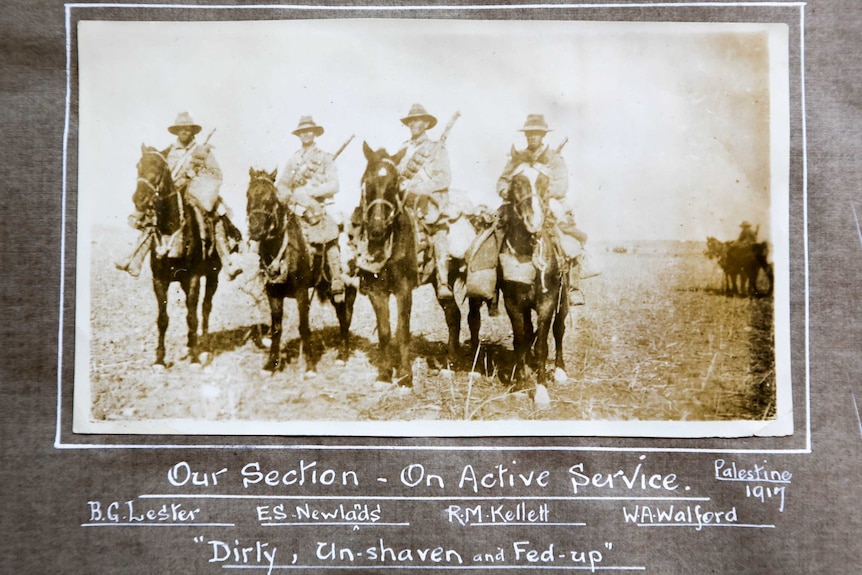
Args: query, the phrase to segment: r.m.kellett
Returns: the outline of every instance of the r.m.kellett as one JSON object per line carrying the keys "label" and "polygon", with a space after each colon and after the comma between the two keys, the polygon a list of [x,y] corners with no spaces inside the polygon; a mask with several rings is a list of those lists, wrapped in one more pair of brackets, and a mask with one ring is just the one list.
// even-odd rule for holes
{"label": "r.m.kellett", "polygon": [[510,524],[545,523],[549,521],[550,511],[548,503],[529,504],[525,501],[520,502],[493,504],[479,504],[472,506],[449,505],[446,509],[447,522],[462,525],[481,523],[491,525]]}

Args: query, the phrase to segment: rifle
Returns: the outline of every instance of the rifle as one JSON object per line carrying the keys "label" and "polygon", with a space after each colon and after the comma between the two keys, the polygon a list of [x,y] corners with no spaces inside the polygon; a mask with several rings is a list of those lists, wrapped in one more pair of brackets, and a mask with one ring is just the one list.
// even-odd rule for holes
{"label": "rifle", "polygon": [[[439,140],[436,142],[435,151],[444,145],[454,124],[460,116],[460,112],[456,111],[450,119],[443,131]],[[408,172],[404,177],[407,179],[411,179],[416,172],[417,174],[422,167],[423,167],[429,156],[422,158],[416,157],[419,156],[415,153],[408,163],[412,162],[414,167],[413,173]]]}
{"label": "rifle", "polygon": [[354,138],[355,136],[353,133],[338,149],[333,155],[333,160],[337,159],[338,157],[351,142]]}
{"label": "rifle", "polygon": [[559,154],[568,142],[568,137],[565,137],[561,143],[558,146],[555,151]]}
{"label": "rifle", "polygon": [[460,116],[460,112],[456,111],[451,118],[445,127],[443,132],[438,142],[440,145],[444,144],[452,128],[457,120]]}
{"label": "rifle", "polygon": [[182,169],[186,166],[187,161],[199,145],[206,147],[211,138],[215,132],[217,128],[213,128],[213,129],[208,135],[203,143],[203,144],[196,145],[189,149],[183,157],[177,164],[172,173],[172,179],[175,180],[180,173]]}

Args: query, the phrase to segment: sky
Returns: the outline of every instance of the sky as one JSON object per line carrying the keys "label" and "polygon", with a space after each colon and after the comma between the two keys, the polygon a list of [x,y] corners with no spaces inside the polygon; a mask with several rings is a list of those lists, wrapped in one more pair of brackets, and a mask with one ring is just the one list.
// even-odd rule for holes
{"label": "sky", "polygon": [[185,110],[203,127],[200,140],[215,128],[210,143],[225,175],[221,193],[242,229],[249,168],[281,169],[301,142],[291,133],[302,115],[310,115],[327,130],[316,142],[331,153],[353,134],[355,139],[337,160],[340,183],[337,205],[346,213],[359,203],[359,179],[365,166],[361,143],[395,152],[410,134],[400,121],[413,103],[422,103],[440,122],[429,134],[436,139],[453,113],[461,112],[447,140],[453,179],[450,194],[497,207],[495,184],[511,147],[526,145],[520,130],[528,114],[543,113],[552,130],[545,139],[553,148],[568,138],[563,153],[569,172],[569,195],[579,225],[596,241],[733,239],[743,218],[760,227],[761,238],[787,223],[788,93],[786,26],[761,24],[599,23],[548,21],[490,21],[349,19],[235,22],[79,22],[79,224],[123,225],[130,210],[141,143],[164,149],[174,140],[166,128]]}

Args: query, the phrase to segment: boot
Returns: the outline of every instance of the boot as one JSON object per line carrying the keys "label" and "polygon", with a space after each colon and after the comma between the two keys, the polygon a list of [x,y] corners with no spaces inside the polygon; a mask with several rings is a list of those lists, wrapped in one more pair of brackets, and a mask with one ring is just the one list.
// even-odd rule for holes
{"label": "boot", "polygon": [[151,246],[152,231],[148,230],[144,230],[139,237],[138,242],[136,246],[131,254],[115,262],[115,267],[119,270],[127,272],[133,277],[137,278],[140,274],[144,260]]}
{"label": "boot", "polygon": [[241,274],[243,270],[233,261],[225,230],[224,223],[221,217],[217,216],[214,227],[215,244],[217,252],[229,281],[234,280],[237,276]]}
{"label": "boot", "polygon": [[580,289],[581,269],[577,259],[570,261],[569,274],[569,306],[572,307],[585,305],[585,299],[583,294]]}
{"label": "boot", "polygon": [[330,286],[330,292],[335,303],[342,303],[344,299],[345,284],[342,278],[341,261],[341,257],[339,247],[337,241],[330,243],[326,250],[326,259],[329,269],[331,277]]}
{"label": "boot", "polygon": [[449,299],[453,299],[454,295],[448,283],[449,273],[448,230],[442,229],[436,232],[432,238],[435,251],[435,256],[437,271],[437,298],[440,300]]}

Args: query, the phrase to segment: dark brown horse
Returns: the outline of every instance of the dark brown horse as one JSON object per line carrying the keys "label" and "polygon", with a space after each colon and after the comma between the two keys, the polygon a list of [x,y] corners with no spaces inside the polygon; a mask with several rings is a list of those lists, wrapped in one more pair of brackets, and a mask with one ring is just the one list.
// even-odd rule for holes
{"label": "dark brown horse", "polygon": [[284,298],[296,298],[299,317],[299,332],[309,371],[315,371],[318,355],[312,351],[309,312],[311,301],[310,289],[314,288],[321,299],[328,297],[335,309],[339,324],[340,342],[337,359],[345,362],[349,356],[349,332],[356,295],[356,287],[346,286],[343,301],[337,302],[330,292],[330,278],[326,277],[323,255],[312,254],[305,242],[299,220],[293,211],[278,200],[275,186],[276,172],[250,169],[250,181],[247,193],[247,212],[250,240],[259,242],[260,265],[264,276],[265,288],[271,311],[271,344],[268,358],[263,367],[264,371],[273,372],[279,368]]}
{"label": "dark brown horse", "polygon": [[221,266],[216,250],[204,245],[196,218],[186,197],[184,189],[176,189],[165,155],[153,148],[142,145],[142,156],[137,166],[138,173],[137,186],[132,198],[137,210],[144,214],[143,221],[149,222],[146,231],[149,236],[153,284],[158,306],[158,343],[154,366],[165,367],[165,335],[169,322],[167,307],[169,285],[175,281],[179,282],[186,297],[188,333],[188,356],[192,364],[199,364],[198,315],[198,303],[200,295],[201,278],[205,278],[205,290],[202,304],[201,327],[203,336],[207,335],[213,297],[218,286],[218,276]]}
{"label": "dark brown horse", "polygon": [[[529,352],[535,342],[534,355],[537,384],[546,385],[547,379],[548,337],[552,326],[555,343],[555,367],[564,373],[563,341],[565,332],[565,322],[568,312],[568,275],[557,245],[555,232],[546,218],[548,207],[545,198],[549,181],[547,176],[525,161],[516,169],[507,193],[500,224],[504,231],[503,248],[500,255],[502,276],[500,286],[506,309],[512,324],[515,359],[515,381],[518,388],[533,388],[525,382],[525,369]],[[535,330],[532,319],[533,310],[538,315]]]}
{"label": "dark brown horse", "polygon": [[[420,274],[417,252],[417,230],[415,217],[405,205],[406,201],[399,187],[399,179],[396,167],[403,153],[391,156],[383,149],[374,151],[364,142],[363,149],[368,163],[361,180],[363,193],[360,207],[357,212],[362,241],[365,245],[362,256],[366,264],[358,266],[363,293],[368,295],[377,319],[378,347],[381,357],[379,376],[382,381],[392,381],[394,369],[395,380],[399,385],[412,386],[410,353],[410,320],[413,292],[423,281],[436,285],[437,279],[436,273]],[[444,311],[449,333],[447,349],[450,361],[454,362],[459,350],[459,337],[461,313],[454,299],[437,300]],[[391,295],[395,297],[397,308],[397,319],[394,348],[390,348],[391,334],[389,303]],[[452,288],[460,263],[452,261],[450,265],[449,283]]]}
{"label": "dark brown horse", "polygon": [[[705,255],[711,259],[716,259],[724,274],[724,285],[725,293],[732,295],[738,294],[756,297],[772,294],[773,289],[774,277],[772,264],[768,262],[768,242],[746,243],[735,241],[722,242],[714,237],[708,237]],[[757,284],[759,272],[763,272],[768,281],[768,287],[765,293],[760,291]]]}

